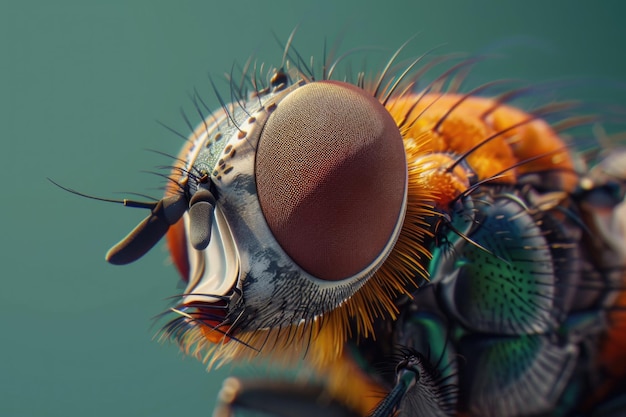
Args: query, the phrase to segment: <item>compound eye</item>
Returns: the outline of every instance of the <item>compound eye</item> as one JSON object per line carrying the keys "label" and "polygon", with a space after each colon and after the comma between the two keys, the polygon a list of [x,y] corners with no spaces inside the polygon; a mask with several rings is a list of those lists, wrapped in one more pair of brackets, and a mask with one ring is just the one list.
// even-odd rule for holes
{"label": "compound eye", "polygon": [[255,164],[258,196],[263,214],[275,238],[282,248],[300,267],[313,276],[322,280],[337,281],[357,275],[379,258],[395,237],[395,232],[403,220],[405,195],[407,184],[407,164],[401,135],[394,121],[382,104],[362,89],[346,83],[330,81],[322,81],[305,85],[295,90],[282,100],[267,121],[259,141]]}

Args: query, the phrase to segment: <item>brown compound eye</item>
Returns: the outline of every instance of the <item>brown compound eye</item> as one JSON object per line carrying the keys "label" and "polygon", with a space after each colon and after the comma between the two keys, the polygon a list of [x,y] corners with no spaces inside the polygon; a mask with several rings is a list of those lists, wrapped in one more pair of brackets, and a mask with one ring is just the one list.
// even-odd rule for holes
{"label": "brown compound eye", "polygon": [[269,118],[260,137],[255,164],[258,196],[263,214],[275,238],[285,252],[303,269],[316,278],[333,281],[349,278],[363,271],[379,257],[395,236],[394,232],[401,223],[407,182],[407,164],[401,135],[394,121],[387,111],[376,99],[360,88],[346,83],[331,81],[310,83],[295,90],[282,100]]}

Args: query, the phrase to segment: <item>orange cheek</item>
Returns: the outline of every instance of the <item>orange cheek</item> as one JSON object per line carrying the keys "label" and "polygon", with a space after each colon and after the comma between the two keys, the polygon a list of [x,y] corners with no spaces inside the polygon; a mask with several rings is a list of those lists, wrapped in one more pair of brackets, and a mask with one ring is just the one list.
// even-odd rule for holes
{"label": "orange cheek", "polygon": [[181,276],[181,277],[186,283],[189,279],[189,274],[190,268],[187,250],[186,236],[183,218],[181,218],[177,223],[170,227],[166,235],[167,246],[168,248],[173,262]]}
{"label": "orange cheek", "polygon": [[204,320],[206,325],[200,326],[204,337],[210,342],[215,344],[222,343],[226,343],[232,339],[226,335],[230,329],[230,326],[219,326],[219,322]]}

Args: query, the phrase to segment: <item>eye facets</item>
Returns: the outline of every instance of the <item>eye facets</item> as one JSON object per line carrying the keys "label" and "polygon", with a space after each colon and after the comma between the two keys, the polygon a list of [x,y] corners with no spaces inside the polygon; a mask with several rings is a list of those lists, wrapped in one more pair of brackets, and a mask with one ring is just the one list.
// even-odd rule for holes
{"label": "eye facets", "polygon": [[318,82],[306,85],[294,91],[281,102],[269,118],[259,142],[256,160],[256,181],[261,208],[270,228],[280,245],[297,264],[313,276],[325,280],[340,280],[359,274],[377,259],[389,242],[402,218],[406,186],[406,161],[401,135],[392,118],[376,99],[357,87],[340,82]]}

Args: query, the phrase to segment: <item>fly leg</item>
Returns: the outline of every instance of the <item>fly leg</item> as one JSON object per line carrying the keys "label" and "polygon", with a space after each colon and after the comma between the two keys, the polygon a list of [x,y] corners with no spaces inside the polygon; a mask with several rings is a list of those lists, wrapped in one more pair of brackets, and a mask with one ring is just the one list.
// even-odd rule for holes
{"label": "fly leg", "polygon": [[449,416],[445,399],[445,394],[451,387],[446,385],[442,385],[439,373],[428,361],[423,355],[417,352],[411,352],[406,355],[396,368],[396,382],[394,387],[369,416],[370,417],[413,416],[428,417],[442,417]]}

